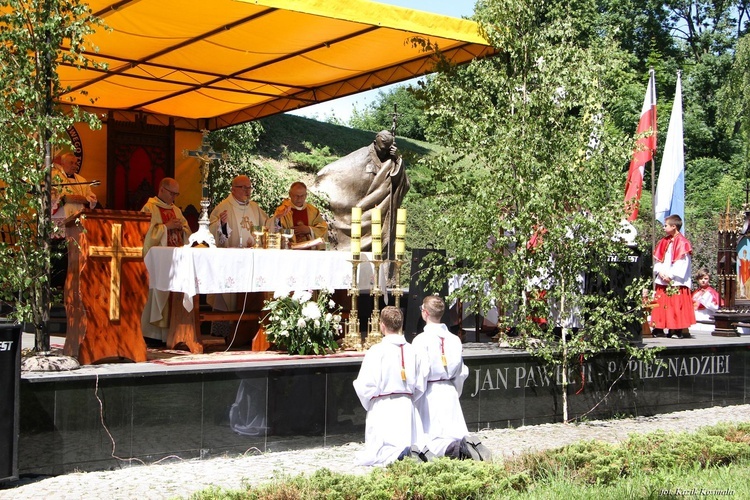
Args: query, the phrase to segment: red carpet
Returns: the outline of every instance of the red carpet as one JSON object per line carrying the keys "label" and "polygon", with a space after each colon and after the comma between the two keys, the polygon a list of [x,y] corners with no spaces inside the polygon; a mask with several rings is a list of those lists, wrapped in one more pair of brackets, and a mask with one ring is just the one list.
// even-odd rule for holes
{"label": "red carpet", "polygon": [[[239,351],[215,352],[204,354],[192,354],[186,351],[177,351],[155,350],[149,349],[149,363],[168,365],[184,365],[230,363],[245,362],[267,362],[271,361],[284,362],[291,360],[310,359],[363,357],[365,352],[342,351],[324,356],[308,355],[290,355],[276,351],[255,352],[251,351]],[[159,357],[159,359],[152,359],[152,351],[158,351],[163,354],[168,354],[170,357]]]}

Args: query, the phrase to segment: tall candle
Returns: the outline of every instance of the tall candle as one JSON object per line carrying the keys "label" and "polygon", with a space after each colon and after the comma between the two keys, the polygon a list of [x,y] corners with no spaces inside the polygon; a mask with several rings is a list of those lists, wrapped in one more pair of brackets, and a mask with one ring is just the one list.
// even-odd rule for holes
{"label": "tall candle", "polygon": [[382,235],[382,226],[380,222],[373,222],[371,226],[371,233],[374,239],[376,237],[380,238]]}
{"label": "tall candle", "polygon": [[396,241],[395,248],[395,252],[397,257],[402,257],[405,253],[405,243],[404,239],[397,239]]}
{"label": "tall candle", "polygon": [[371,220],[374,226],[375,223],[381,224],[381,210],[378,208],[373,208],[371,212]]}
{"label": "tall candle", "polygon": [[352,255],[356,258],[358,258],[361,252],[361,243],[360,239],[356,238],[355,240],[354,237],[351,241],[351,249]]}
{"label": "tall candle", "polygon": [[373,238],[372,243],[372,251],[374,256],[380,256],[382,253],[382,240],[379,238]]}
{"label": "tall candle", "polygon": [[362,208],[360,207],[352,207],[351,214],[351,218],[352,224],[357,223],[357,224],[361,224],[362,214]]}
{"label": "tall candle", "polygon": [[405,224],[406,222],[406,209],[404,208],[399,208],[397,211],[397,223],[400,223]]}
{"label": "tall candle", "polygon": [[361,249],[361,227],[362,211],[361,207],[352,207],[351,212],[351,242],[350,244],[352,252],[354,258],[358,260]]}

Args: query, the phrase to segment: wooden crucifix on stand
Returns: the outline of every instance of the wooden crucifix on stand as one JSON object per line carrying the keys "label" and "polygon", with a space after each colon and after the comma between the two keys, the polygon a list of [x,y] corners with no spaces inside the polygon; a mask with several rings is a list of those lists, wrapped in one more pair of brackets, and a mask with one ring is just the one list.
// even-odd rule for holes
{"label": "wooden crucifix on stand", "polygon": [[202,208],[200,217],[198,222],[199,228],[197,232],[191,235],[187,244],[188,246],[192,246],[196,244],[204,244],[210,247],[215,247],[215,240],[209,229],[210,223],[208,213],[208,207],[210,204],[210,200],[208,196],[208,181],[210,165],[211,161],[221,159],[228,160],[228,155],[215,152],[208,141],[208,130],[203,130],[203,137],[200,148],[196,150],[183,150],[183,156],[196,158],[201,162],[200,169],[202,188],[202,198],[200,203]]}

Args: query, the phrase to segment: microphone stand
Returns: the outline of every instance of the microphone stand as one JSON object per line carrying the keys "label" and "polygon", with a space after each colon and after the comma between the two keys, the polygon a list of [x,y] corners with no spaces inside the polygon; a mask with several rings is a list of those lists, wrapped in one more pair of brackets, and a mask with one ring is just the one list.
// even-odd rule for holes
{"label": "microphone stand", "polygon": [[94,181],[87,182],[83,182],[61,183],[54,183],[50,185],[53,187],[71,186],[78,185],[89,185],[93,187],[99,186],[102,183],[98,180],[92,180]]}

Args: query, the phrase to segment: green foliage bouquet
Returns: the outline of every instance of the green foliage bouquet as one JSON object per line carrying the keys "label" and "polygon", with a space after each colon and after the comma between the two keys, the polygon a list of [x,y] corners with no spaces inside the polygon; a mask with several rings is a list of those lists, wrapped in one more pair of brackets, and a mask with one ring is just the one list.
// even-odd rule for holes
{"label": "green foliage bouquet", "polygon": [[267,322],[266,330],[267,339],[279,350],[285,350],[290,354],[322,354],[339,349],[335,339],[341,330],[341,321],[340,308],[330,297],[330,292],[322,289],[314,300],[312,293],[308,291],[295,291],[291,296],[287,293],[276,293],[273,300],[266,301],[263,310],[269,311],[263,320]]}

